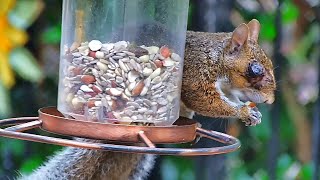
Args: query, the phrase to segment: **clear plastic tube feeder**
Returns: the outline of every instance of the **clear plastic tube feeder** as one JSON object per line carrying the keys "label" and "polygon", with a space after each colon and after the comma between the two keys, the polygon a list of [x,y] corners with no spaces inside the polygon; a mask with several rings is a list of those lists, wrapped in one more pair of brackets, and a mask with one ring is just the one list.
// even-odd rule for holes
{"label": "clear plastic tube feeder", "polygon": [[179,118],[180,95],[187,20],[189,0],[83,0],[79,1],[63,0],[63,7],[61,50],[58,110],[66,116],[81,120],[108,123],[140,125],[170,125]]}

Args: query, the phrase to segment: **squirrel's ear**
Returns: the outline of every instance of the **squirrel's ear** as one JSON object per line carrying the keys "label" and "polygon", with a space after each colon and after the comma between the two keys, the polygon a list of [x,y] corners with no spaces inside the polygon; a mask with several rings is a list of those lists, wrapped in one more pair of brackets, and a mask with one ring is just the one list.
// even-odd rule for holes
{"label": "squirrel's ear", "polygon": [[252,19],[248,24],[249,29],[250,33],[249,38],[250,36],[250,39],[256,42],[258,41],[259,34],[260,30],[260,24],[258,20],[254,19]]}
{"label": "squirrel's ear", "polygon": [[232,51],[236,51],[240,49],[245,43],[248,37],[249,31],[249,29],[247,25],[243,23],[243,24],[240,25],[233,31],[231,41],[231,45]]}

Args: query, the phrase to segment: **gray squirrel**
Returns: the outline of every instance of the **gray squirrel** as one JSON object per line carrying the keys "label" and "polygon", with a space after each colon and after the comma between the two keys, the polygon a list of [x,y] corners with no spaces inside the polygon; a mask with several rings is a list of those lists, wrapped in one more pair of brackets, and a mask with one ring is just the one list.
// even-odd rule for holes
{"label": "gray squirrel", "polygon": [[[274,78],[272,61],[268,58],[258,44],[258,37],[260,29],[260,25],[258,21],[254,19],[247,24],[242,24],[235,29],[232,33],[213,33],[187,32],[183,78],[182,82],[181,105],[180,115],[186,117],[192,118],[194,112],[203,115],[213,117],[234,117],[242,120],[248,125],[255,125],[261,123],[261,115],[254,103],[266,103],[271,104],[274,100],[274,91],[276,87]],[[42,166],[36,170],[30,175],[20,177],[21,180],[85,180],[92,179],[97,180],[101,179],[116,180],[139,180],[146,179],[154,164],[155,156],[151,155],[132,154],[126,153],[91,150],[68,147],[57,153]],[[101,142],[97,140],[79,139],[78,141]]]}

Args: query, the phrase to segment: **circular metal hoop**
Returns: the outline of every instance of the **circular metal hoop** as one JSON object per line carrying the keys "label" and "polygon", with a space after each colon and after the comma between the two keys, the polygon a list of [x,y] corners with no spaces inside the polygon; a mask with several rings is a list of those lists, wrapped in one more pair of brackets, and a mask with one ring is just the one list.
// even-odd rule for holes
{"label": "circular metal hoop", "polygon": [[[41,112],[46,112],[47,108],[39,109],[39,117],[26,117],[6,119],[0,121],[0,126],[10,126],[0,130],[0,136],[36,142],[66,146],[99,150],[101,150],[134,153],[143,153],[165,155],[188,156],[211,155],[228,153],[237,150],[240,146],[240,141],[232,136],[222,133],[203,129],[194,124],[188,124],[165,127],[168,133],[170,131],[170,127],[174,132],[180,127],[179,133],[185,131],[185,125],[190,132],[190,126],[194,125],[195,129],[193,136],[194,138],[197,136],[208,138],[226,144],[226,146],[206,148],[161,148],[157,147],[152,140],[159,140],[155,143],[164,143],[164,142],[152,136],[151,130],[156,130],[158,128],[162,131],[164,127],[156,127],[156,126],[151,129],[135,129],[135,136],[139,142],[143,142],[146,146],[136,146],[98,143],[82,142],[60,138],[39,135],[21,132],[36,128],[44,128],[44,123],[45,119],[41,116]],[[177,142],[176,139],[168,143],[177,143],[188,142],[183,138],[181,142]],[[129,128],[125,125],[122,125],[121,128]],[[109,126],[117,127],[120,125],[110,125]],[[177,133],[176,132],[176,136],[182,136]],[[55,116],[55,113],[50,115]],[[130,142],[136,142],[135,140]]]}

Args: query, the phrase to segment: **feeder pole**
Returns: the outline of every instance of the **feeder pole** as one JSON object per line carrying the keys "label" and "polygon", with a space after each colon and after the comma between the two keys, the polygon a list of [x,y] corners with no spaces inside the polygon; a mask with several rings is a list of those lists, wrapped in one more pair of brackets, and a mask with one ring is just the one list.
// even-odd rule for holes
{"label": "feeder pole", "polygon": [[[279,109],[281,109],[280,100],[281,94],[280,90],[275,92],[275,96],[277,97],[275,102],[271,110],[271,125],[272,133],[273,131],[270,141],[269,139],[268,154],[268,162],[267,160],[269,178],[272,179],[277,179],[276,174],[276,166],[279,153],[279,140],[280,118],[280,114]],[[283,1],[279,0],[278,5],[276,11],[275,21],[276,35],[274,43],[274,54],[273,58],[275,67],[282,67],[284,59],[284,58],[281,53],[282,35],[282,29],[281,8],[282,2]],[[281,68],[276,68],[275,71],[275,78],[279,80],[281,77]],[[277,87],[278,90],[282,89],[279,87]]]}
{"label": "feeder pole", "polygon": [[[319,157],[320,145],[320,101],[319,96],[320,98],[320,82],[319,84],[320,78],[320,71],[319,73],[320,67],[320,55],[318,58],[318,83],[318,96],[314,109],[312,131],[312,145],[313,143],[312,152],[312,158],[313,172],[312,179],[314,180],[318,180],[319,178],[319,171],[318,173],[319,165],[319,161],[320,155]],[[318,12],[320,11],[319,7],[318,7],[314,9],[316,20],[318,24],[318,27],[320,24],[320,17]],[[320,46],[320,36],[318,35],[316,45],[318,49]]]}

